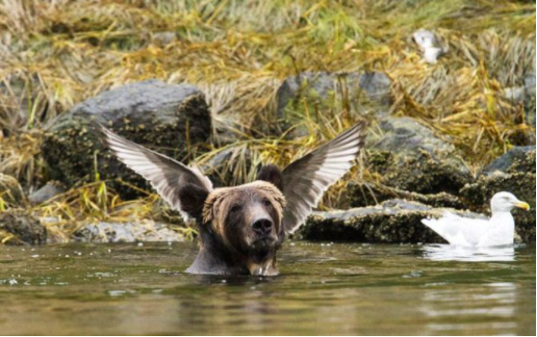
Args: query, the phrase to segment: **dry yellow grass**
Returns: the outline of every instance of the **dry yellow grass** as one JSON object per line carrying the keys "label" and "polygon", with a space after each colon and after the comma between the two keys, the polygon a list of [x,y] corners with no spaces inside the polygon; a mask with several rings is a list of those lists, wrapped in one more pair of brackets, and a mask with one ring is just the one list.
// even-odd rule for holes
{"label": "dry yellow grass", "polygon": [[[507,150],[528,130],[522,105],[509,102],[505,96],[506,89],[523,85],[523,75],[535,71],[535,4],[530,2],[473,0],[435,1],[360,0],[348,1],[267,0],[239,1],[128,0],[122,1],[0,0],[0,172],[15,177],[27,188],[46,180],[39,153],[40,131],[45,124],[77,103],[104,90],[148,78],[158,78],[170,83],[191,82],[205,92],[216,122],[238,114],[232,128],[242,137],[232,145],[235,154],[230,162],[239,169],[231,184],[253,178],[255,165],[263,160],[284,165],[351,124],[360,115],[371,113],[341,102],[323,112],[325,120],[315,122],[304,113],[302,122],[312,131],[310,136],[292,141],[265,135],[254,121],[272,119],[276,91],[283,79],[302,71],[359,71],[373,69],[385,72],[393,81],[394,104],[389,108],[393,114],[413,116],[434,129],[440,136],[449,138],[473,167],[480,167]],[[61,215],[68,221],[91,217],[115,216],[119,201],[109,192],[103,194],[101,182],[96,182],[37,209],[43,215]],[[422,63],[419,48],[408,37],[419,28],[433,29],[450,49],[436,66]],[[215,143],[215,150],[195,160],[202,165],[221,150]],[[343,181],[326,199],[334,201],[345,186]],[[254,166],[246,167],[244,157],[245,149],[249,149]],[[151,196],[138,202],[153,205],[157,197]],[[362,179],[364,173],[356,170],[351,179]],[[135,216],[151,217],[151,211]],[[104,203],[98,203],[105,195],[109,199]]]}

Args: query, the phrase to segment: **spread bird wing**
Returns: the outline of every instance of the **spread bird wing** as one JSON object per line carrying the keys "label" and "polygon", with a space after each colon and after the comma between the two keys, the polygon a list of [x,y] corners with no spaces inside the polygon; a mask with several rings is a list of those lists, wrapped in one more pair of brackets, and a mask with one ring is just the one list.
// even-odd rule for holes
{"label": "spread bird wing", "polygon": [[329,187],[340,179],[353,165],[364,142],[364,133],[365,123],[358,123],[332,140],[292,163],[283,170],[283,193],[286,199],[286,205],[283,217],[283,226],[287,233],[293,233],[303,222],[308,215],[312,212],[312,208],[317,206],[323,194]]}
{"label": "spread bird wing", "polygon": [[187,183],[195,184],[209,192],[213,191],[212,182],[196,168],[189,167],[173,159],[166,156],[145,148],[118,135],[103,127],[101,128],[106,137],[106,142],[110,148],[121,162],[134,171],[149,181],[152,186],[165,201],[169,204],[171,208],[181,212],[183,217],[187,218],[186,214],[182,211],[178,190]]}

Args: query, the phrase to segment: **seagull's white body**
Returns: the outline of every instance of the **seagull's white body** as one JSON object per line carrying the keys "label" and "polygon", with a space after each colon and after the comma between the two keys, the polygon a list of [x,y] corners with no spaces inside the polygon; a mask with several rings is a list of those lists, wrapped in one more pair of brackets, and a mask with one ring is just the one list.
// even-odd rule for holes
{"label": "seagull's white body", "polygon": [[422,223],[429,227],[446,240],[453,245],[478,247],[501,246],[513,244],[514,238],[515,224],[514,219],[510,212],[513,207],[520,207],[525,209],[529,209],[528,204],[518,200],[513,194],[506,192],[501,192],[494,195],[491,201],[492,216],[489,220],[465,218],[446,211],[440,219],[423,219]]}
{"label": "seagull's white body", "polygon": [[423,219],[422,223],[429,227],[453,245],[482,247],[489,246],[499,246],[512,244],[514,239],[514,220],[510,212],[502,212],[499,214],[494,214],[489,220],[464,218],[446,211],[440,219]]}

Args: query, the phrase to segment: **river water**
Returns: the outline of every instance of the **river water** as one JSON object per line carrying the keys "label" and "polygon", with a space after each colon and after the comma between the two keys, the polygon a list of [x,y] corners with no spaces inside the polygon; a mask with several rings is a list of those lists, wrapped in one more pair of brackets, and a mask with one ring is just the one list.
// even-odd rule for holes
{"label": "river water", "polygon": [[513,334],[536,335],[536,272],[535,245],[479,251],[456,249],[446,245],[415,246],[313,243],[297,241],[286,244],[281,252],[279,263],[281,275],[273,278],[245,277],[206,277],[189,275],[182,272],[194,259],[197,249],[195,243],[93,244],[73,244],[36,247],[14,247],[0,246],[0,334],[382,334]]}

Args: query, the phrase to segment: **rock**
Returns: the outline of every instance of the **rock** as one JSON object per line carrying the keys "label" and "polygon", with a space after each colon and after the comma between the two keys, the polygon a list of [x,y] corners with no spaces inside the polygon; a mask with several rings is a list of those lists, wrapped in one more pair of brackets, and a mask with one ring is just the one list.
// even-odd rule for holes
{"label": "rock", "polygon": [[364,91],[367,97],[372,100],[384,104],[390,104],[392,99],[391,90],[392,81],[387,75],[381,72],[365,72],[360,76],[359,81],[359,88]]}
{"label": "rock", "polygon": [[[347,91],[352,95],[356,95],[363,91],[369,99],[387,104],[391,101],[391,86],[392,82],[388,76],[381,72],[373,72],[336,74],[325,72],[306,72],[285,79],[277,92],[278,111],[283,113],[285,108],[291,103],[296,103],[298,99],[304,97],[326,99],[332,94],[337,93],[341,94],[343,90]],[[347,85],[343,89],[342,85]]]}
{"label": "rock", "polygon": [[381,131],[381,135],[369,133],[367,140],[367,146],[370,148],[383,151],[387,151],[405,154],[416,155],[422,150],[435,155],[442,155],[447,157],[455,152],[455,147],[435,135],[431,129],[419,123],[411,117],[397,117],[387,116],[380,119],[378,123],[379,131]]}
{"label": "rock", "polygon": [[26,201],[25,196],[19,183],[16,178],[12,177],[12,176],[0,173],[0,201],[10,206],[22,206]]}
{"label": "rock", "polygon": [[526,90],[526,94],[535,96],[536,92],[536,74],[534,73],[530,73],[532,74],[527,74],[524,78],[524,85]]}
{"label": "rock", "polygon": [[399,189],[424,194],[434,194],[445,192],[456,195],[459,189],[473,179],[471,172],[457,152],[454,146],[435,136],[433,132],[428,128],[409,117],[398,117],[384,116],[379,122],[379,132],[369,134],[366,141],[366,148],[369,149],[367,163],[369,170],[379,175],[382,184]]}
{"label": "rock", "polygon": [[[445,209],[434,208],[416,202],[412,202],[399,199],[393,199],[376,206],[371,207],[355,208],[345,211],[315,212],[299,230],[298,235],[307,240],[342,241],[377,243],[445,243],[443,239],[433,231],[421,223],[422,218],[433,217],[439,217]],[[467,217],[476,218],[484,218],[481,214],[451,210],[454,213]]]}
{"label": "rock", "polygon": [[5,243],[12,244],[44,244],[47,240],[47,229],[42,225],[38,219],[25,211],[17,209],[11,209],[0,213],[0,230],[14,236]]}
{"label": "rock", "polygon": [[36,205],[41,204],[51,199],[56,196],[65,192],[65,190],[60,183],[54,181],[50,181],[45,185],[38,190],[29,195],[28,199],[32,205]]}
{"label": "rock", "polygon": [[[529,154],[531,156],[531,152],[535,153],[536,147],[534,146],[521,146],[519,147],[515,147],[510,150],[495,160],[493,162],[483,169],[482,173],[489,176],[494,174],[498,172],[507,172],[511,170],[526,172],[532,169],[528,167],[525,169],[522,163],[527,162],[526,158]],[[535,172],[535,163],[533,163],[533,172]],[[531,157],[529,163],[531,166]]]}
{"label": "rock", "polygon": [[[100,94],[77,105],[67,113],[62,115],[47,127],[45,138],[42,149],[45,160],[49,167],[52,178],[60,181],[69,187],[82,182],[92,181],[96,178],[105,179],[120,178],[139,187],[149,188],[148,184],[140,177],[120,163],[104,146],[102,142],[103,137],[95,122],[103,124],[124,137],[178,160],[191,158],[199,148],[208,141],[211,133],[211,117],[203,95],[196,87],[187,84],[169,85],[157,80],[149,80],[123,86]],[[138,195],[135,191],[118,183],[112,186],[121,193],[123,197],[132,197]]]}
{"label": "rock", "polygon": [[[384,105],[389,104],[392,100],[391,87],[392,81],[385,73],[372,71],[361,73],[348,73],[336,74],[325,72],[306,72],[285,79],[279,88],[276,95],[277,99],[277,111],[276,118],[280,124],[280,131],[284,131],[297,123],[302,121],[302,117],[300,112],[303,108],[300,101],[305,98],[308,104],[333,106],[333,102],[330,101],[335,95],[348,97],[351,100],[361,99],[365,96],[370,101]],[[307,130],[298,130],[292,137],[307,134]]]}
{"label": "rock", "polygon": [[[489,211],[490,207],[490,200],[495,193],[502,191],[507,191],[512,193],[519,199],[529,203],[531,208],[530,211],[526,211],[518,209],[512,211],[515,221],[516,230],[518,234],[524,242],[535,243],[536,234],[535,230],[536,224],[535,201],[536,197],[535,190],[536,183],[535,164],[535,149],[527,154],[525,158],[521,160],[516,160],[514,164],[508,169],[508,174],[498,171],[492,176],[483,175],[474,183],[468,184],[461,189],[460,195],[468,201],[472,210],[479,212]],[[523,167],[527,167],[527,171],[523,172],[519,171]]]}
{"label": "rock", "polygon": [[394,198],[418,202],[429,206],[436,207],[463,209],[464,205],[459,198],[448,193],[442,192],[435,194],[423,194],[401,190],[396,188],[392,188],[381,184],[363,183],[350,183],[348,187],[348,199],[351,207],[362,207],[375,205]]}
{"label": "rock", "polygon": [[169,242],[184,241],[183,236],[178,232],[169,229],[166,225],[148,220],[135,223],[108,223],[104,222],[88,225],[74,233],[75,240],[83,242],[141,242],[139,241],[148,242],[158,241]]}

